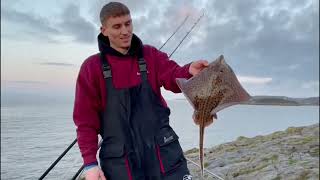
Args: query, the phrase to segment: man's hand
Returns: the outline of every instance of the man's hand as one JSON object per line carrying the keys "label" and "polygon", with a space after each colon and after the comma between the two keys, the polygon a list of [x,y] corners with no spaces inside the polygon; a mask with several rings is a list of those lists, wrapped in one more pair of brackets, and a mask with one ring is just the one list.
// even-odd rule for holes
{"label": "man's hand", "polygon": [[206,67],[207,67],[209,63],[207,62],[209,61],[203,60],[200,60],[192,62],[189,68],[189,73],[193,75],[194,76],[196,75],[202,70]]}
{"label": "man's hand", "polygon": [[87,170],[85,174],[85,180],[106,180],[106,179],[102,170],[97,166],[95,167],[93,167]]}

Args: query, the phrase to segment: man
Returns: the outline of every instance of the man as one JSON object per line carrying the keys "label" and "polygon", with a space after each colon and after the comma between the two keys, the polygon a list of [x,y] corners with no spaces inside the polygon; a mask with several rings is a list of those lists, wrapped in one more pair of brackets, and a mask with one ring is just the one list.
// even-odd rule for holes
{"label": "man", "polygon": [[[80,69],[77,81],[73,118],[77,128],[78,143],[84,162],[87,180],[107,179],[112,180],[134,180],[138,179],[155,180],[170,180],[183,179],[183,177],[190,177],[186,161],[179,143],[178,137],[169,125],[169,117],[170,111],[161,95],[160,86],[175,93],[181,92],[176,83],[175,78],[189,78],[198,73],[209,64],[203,60],[196,61],[181,67],[176,62],[169,60],[166,54],[151,46],[143,45],[141,41],[133,32],[133,27],[129,9],[125,5],[118,2],[110,2],[103,7],[100,13],[101,27],[101,32],[98,37],[98,42],[100,53],[92,56],[85,60]],[[100,134],[103,140],[99,154],[100,168],[96,158],[98,147],[98,134]]]}

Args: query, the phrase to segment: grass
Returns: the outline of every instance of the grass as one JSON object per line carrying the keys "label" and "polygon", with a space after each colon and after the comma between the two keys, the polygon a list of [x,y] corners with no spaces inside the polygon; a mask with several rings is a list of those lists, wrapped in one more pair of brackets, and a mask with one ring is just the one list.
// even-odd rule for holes
{"label": "grass", "polygon": [[234,178],[239,176],[252,173],[256,171],[258,171],[268,166],[270,164],[266,163],[263,163],[265,164],[262,164],[253,168],[247,169],[242,169],[239,171],[235,173],[233,173],[233,176]]}
{"label": "grass", "polygon": [[311,149],[313,150],[308,153],[313,157],[319,157],[319,146],[313,149]]}
{"label": "grass", "polygon": [[204,163],[204,168],[207,168],[210,164],[207,162]]}
{"label": "grass", "polygon": [[276,154],[274,154],[270,157],[266,157],[261,160],[263,161],[267,161],[265,162],[269,161],[273,161],[271,162],[274,163],[278,160],[279,156]]}
{"label": "grass", "polygon": [[288,129],[284,132],[287,132],[289,134],[301,134],[303,129],[304,128],[298,127],[291,127],[287,128]]}
{"label": "grass", "polygon": [[288,164],[291,165],[293,165],[297,163],[299,161],[292,159],[290,156]]}
{"label": "grass", "polygon": [[317,137],[312,136],[308,136],[302,139],[302,144],[305,144],[310,142],[317,139],[315,138]]}
{"label": "grass", "polygon": [[250,138],[243,136],[239,136],[236,140],[236,141],[247,140]]}
{"label": "grass", "polygon": [[252,159],[250,157],[247,157],[239,159],[235,161],[233,162],[235,163],[248,162]]}
{"label": "grass", "polygon": [[272,179],[273,180],[281,180],[281,176],[277,175],[278,176]]}
{"label": "grass", "polygon": [[184,153],[186,154],[190,154],[199,152],[199,149],[195,148],[188,150]]}

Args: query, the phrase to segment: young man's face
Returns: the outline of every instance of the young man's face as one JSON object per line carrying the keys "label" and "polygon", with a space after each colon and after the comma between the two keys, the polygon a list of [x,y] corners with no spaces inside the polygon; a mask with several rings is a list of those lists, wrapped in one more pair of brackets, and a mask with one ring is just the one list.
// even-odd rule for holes
{"label": "young man's face", "polygon": [[107,18],[101,28],[101,31],[103,35],[108,37],[110,42],[111,47],[115,48],[116,49],[127,49],[130,47],[131,43],[133,27],[132,24],[132,20],[130,14],[127,15],[126,15],[115,17],[111,17]]}

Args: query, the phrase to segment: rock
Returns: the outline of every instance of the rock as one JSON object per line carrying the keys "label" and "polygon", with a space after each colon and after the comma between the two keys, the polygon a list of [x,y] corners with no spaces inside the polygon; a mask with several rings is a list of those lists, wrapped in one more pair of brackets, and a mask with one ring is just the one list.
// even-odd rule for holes
{"label": "rock", "polygon": [[[319,179],[319,124],[314,124],[314,125],[302,127],[290,127],[284,131],[280,131],[264,136],[258,136],[251,138],[240,136],[236,141],[223,144],[210,148],[204,150],[205,154],[205,168],[224,179],[259,180],[301,179]],[[194,148],[185,153],[187,159],[195,162],[199,165],[198,149]],[[188,161],[188,166],[193,177],[193,179],[200,179],[200,168]],[[205,179],[213,179],[211,175],[205,172]]]}

